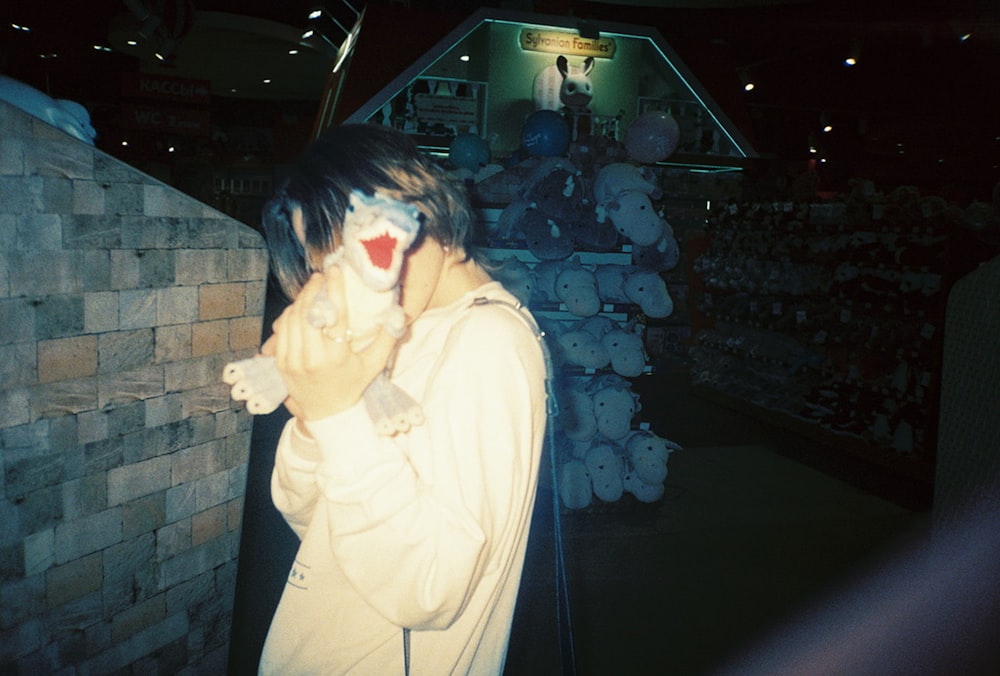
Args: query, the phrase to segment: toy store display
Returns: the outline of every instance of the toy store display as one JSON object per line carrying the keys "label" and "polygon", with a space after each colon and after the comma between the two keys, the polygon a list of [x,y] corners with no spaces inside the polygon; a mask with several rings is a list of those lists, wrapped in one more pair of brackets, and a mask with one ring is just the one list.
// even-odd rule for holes
{"label": "toy store display", "polygon": [[[669,455],[680,446],[652,432],[650,423],[641,419],[642,406],[631,380],[653,371],[644,341],[647,324],[670,317],[676,307],[665,277],[681,260],[679,245],[666,217],[662,186],[663,168],[649,164],[670,153],[660,149],[656,158],[634,157],[620,140],[582,136],[571,142],[564,116],[550,108],[540,108],[526,118],[522,139],[527,155],[481,181],[471,180],[472,192],[487,240],[485,249],[496,266],[495,276],[536,316],[545,334],[556,370],[558,415],[554,421],[559,459],[560,498],[565,509],[593,509],[619,502],[627,494],[640,503],[654,503],[663,496]],[[575,70],[562,62],[543,89],[551,92],[557,82],[570,83],[577,94],[590,65]],[[671,133],[663,112],[655,119],[644,119],[642,132],[650,142],[659,131]],[[575,98],[563,91],[561,103],[584,104],[582,93]],[[674,142],[668,137],[659,145],[665,149]]]}
{"label": "toy store display", "polygon": [[702,391],[771,415],[799,430],[815,431],[835,445],[851,449],[924,480],[933,463],[947,266],[947,231],[961,215],[938,198],[922,197],[911,187],[899,188],[884,196],[869,188],[832,203],[733,203],[715,210],[710,219],[708,245],[692,266],[703,288],[693,300],[704,319],[692,351],[692,380]]}

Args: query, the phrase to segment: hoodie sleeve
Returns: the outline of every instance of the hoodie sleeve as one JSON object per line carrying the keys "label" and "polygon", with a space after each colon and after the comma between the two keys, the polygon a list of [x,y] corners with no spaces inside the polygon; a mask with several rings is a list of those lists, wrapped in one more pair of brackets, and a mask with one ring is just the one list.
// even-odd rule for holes
{"label": "hoodie sleeve", "polygon": [[306,423],[316,445],[287,428],[279,448],[273,484],[275,500],[297,532],[311,519],[313,509],[326,510],[330,552],[354,587],[378,612],[397,625],[420,629],[444,629],[458,617],[484,574],[502,564],[518,526],[531,511],[545,422],[544,362],[537,339],[522,321],[503,309],[486,307],[468,311],[451,331],[430,372],[422,402],[426,422],[403,435],[379,437],[362,404],[326,419]]}

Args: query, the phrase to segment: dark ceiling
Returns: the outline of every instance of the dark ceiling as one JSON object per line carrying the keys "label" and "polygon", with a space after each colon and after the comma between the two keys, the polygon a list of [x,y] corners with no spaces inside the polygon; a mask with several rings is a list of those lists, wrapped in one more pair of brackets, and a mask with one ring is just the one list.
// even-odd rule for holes
{"label": "dark ceiling", "polygon": [[[636,0],[632,3],[561,0],[470,3],[413,0],[408,2],[371,2],[405,11],[465,13],[477,6],[525,9],[586,19],[655,26],[763,157],[806,162],[810,133],[820,144],[828,161],[823,167],[839,186],[856,174],[887,184],[911,183],[956,199],[986,198],[1000,177],[1000,5],[996,0],[836,0]],[[0,11],[3,16],[0,71],[63,98],[73,98],[98,111],[113,106],[121,95],[120,72],[138,69],[135,55],[97,52],[92,45],[109,43],[110,21],[133,5],[240,14],[271,21],[298,32],[314,0],[109,0],[50,2],[7,0]],[[746,69],[758,85],[753,92],[742,92],[739,70]],[[852,45],[860,46],[860,62],[851,69],[842,64]],[[835,125],[829,135],[818,132],[822,116]],[[11,22],[32,27],[31,34],[13,30]],[[248,59],[236,69],[246,72],[258,66]],[[42,59],[40,54],[59,53],[57,59]],[[302,98],[298,93],[287,93],[287,99]]]}

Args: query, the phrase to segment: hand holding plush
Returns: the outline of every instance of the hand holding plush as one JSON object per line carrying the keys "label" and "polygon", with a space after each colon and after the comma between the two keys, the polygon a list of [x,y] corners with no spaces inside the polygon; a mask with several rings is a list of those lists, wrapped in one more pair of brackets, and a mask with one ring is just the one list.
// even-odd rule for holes
{"label": "hand holding plush", "polygon": [[[367,349],[382,331],[394,337],[400,337],[405,330],[405,315],[399,304],[399,280],[404,254],[416,238],[420,223],[420,214],[416,207],[379,195],[370,197],[358,191],[352,191],[343,226],[343,246],[328,256],[324,263],[325,270],[335,265],[341,270],[345,301],[348,308],[346,327],[342,327],[340,313],[323,291],[316,294],[306,315],[307,323],[333,342],[346,342],[352,352],[359,353]],[[223,380],[231,386],[234,400],[247,401],[247,409],[253,414],[272,413],[288,396],[288,390],[281,378],[273,357],[258,356],[229,364],[224,369]],[[383,371],[369,386],[363,396],[379,432],[386,434],[404,430],[423,421],[419,407],[403,392],[391,384]]]}

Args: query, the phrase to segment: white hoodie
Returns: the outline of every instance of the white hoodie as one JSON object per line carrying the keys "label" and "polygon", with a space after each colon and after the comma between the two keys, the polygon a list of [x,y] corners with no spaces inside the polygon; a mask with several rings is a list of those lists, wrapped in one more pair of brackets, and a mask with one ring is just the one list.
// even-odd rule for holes
{"label": "white hoodie", "polygon": [[261,674],[402,674],[404,667],[402,627],[411,628],[410,674],[500,674],[503,668],[531,518],[546,421],[545,362],[536,332],[509,305],[476,303],[476,298],[517,302],[499,283],[491,282],[446,307],[428,310],[415,320],[397,355],[392,380],[421,403],[426,422],[394,437],[377,436],[363,402],[340,414],[305,424],[314,441],[301,434],[291,419],[279,440],[272,482],[273,501],[302,541],[268,635],[260,667]]}

